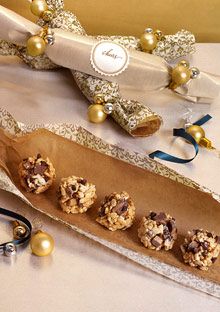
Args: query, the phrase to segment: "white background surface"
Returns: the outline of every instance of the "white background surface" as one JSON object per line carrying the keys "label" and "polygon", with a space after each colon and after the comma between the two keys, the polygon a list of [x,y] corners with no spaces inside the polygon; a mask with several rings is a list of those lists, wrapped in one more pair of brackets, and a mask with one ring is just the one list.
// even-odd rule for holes
{"label": "white background surface", "polygon": [[[0,312],[24,312],[28,311],[37,312],[77,311],[81,312],[106,311],[153,311],[158,312],[165,311],[209,311],[216,312],[220,311],[220,301],[207,295],[188,289],[143,268],[107,249],[81,236],[34,211],[12,195],[0,190],[0,205],[19,212],[33,220],[36,216],[42,220],[43,228],[55,237],[56,247],[54,254],[50,257],[44,258],[38,258],[31,255],[29,248],[19,253],[15,261],[11,262],[7,257],[0,257]],[[211,107],[207,105],[192,105],[178,98],[170,96],[169,92],[159,95],[136,95],[164,117],[164,125],[159,133],[148,139],[132,139],[111,120],[102,125],[94,125],[86,121],[86,113],[88,104],[74,84],[72,76],[68,70],[61,70],[57,72],[41,72],[33,71],[16,59],[0,57],[0,106],[7,109],[17,120],[27,123],[60,122],[70,122],[82,125],[98,136],[110,142],[116,143],[131,150],[135,150],[145,153],[159,148],[170,152],[178,152],[180,156],[184,146],[184,156],[192,156],[192,149],[181,142],[170,147],[172,140],[172,128],[181,126],[180,116],[186,111],[186,107],[193,107],[196,120],[205,113],[211,113],[214,118],[206,127],[207,135],[220,147],[220,130],[219,115],[220,99],[217,99]],[[197,160],[190,165],[172,165],[173,168],[220,193],[220,184],[218,180],[220,169],[220,159],[210,152],[202,150]],[[204,45],[198,45],[198,52],[191,63],[204,70],[220,74],[220,45]],[[11,238],[10,227],[5,223],[0,223],[0,230],[1,242]]]}

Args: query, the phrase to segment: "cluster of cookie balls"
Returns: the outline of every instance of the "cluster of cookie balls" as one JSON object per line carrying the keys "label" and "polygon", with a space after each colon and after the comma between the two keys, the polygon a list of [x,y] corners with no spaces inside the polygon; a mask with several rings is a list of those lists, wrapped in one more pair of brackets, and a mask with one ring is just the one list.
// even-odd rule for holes
{"label": "cluster of cookie balls", "polygon": [[[158,251],[162,249],[167,251],[172,249],[177,237],[177,229],[175,219],[167,213],[161,212],[159,213],[152,212],[147,216],[142,218],[138,231],[138,235],[141,241],[146,248]],[[181,247],[184,262],[193,267],[196,267],[202,270],[206,270],[216,261],[220,251],[220,238],[213,233],[199,229],[189,233]],[[98,210],[97,222],[112,231],[120,230],[124,230],[132,226],[135,218],[135,207],[133,202],[128,193],[124,191],[120,193],[115,192],[105,197]],[[58,199],[61,209],[67,213],[85,213],[94,203],[97,197],[95,185],[80,177],[71,176],[66,178],[61,179],[58,192]],[[52,184],[55,178],[55,170],[52,164],[48,158],[43,159],[39,153],[36,157],[30,157],[25,159],[20,163],[18,171],[21,183],[25,190],[32,193],[39,194],[47,190]]]}

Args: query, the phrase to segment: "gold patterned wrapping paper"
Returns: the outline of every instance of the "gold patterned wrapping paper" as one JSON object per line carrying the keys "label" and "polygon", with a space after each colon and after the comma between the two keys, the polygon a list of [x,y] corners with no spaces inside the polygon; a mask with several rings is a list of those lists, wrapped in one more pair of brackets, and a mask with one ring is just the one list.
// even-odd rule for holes
{"label": "gold patterned wrapping paper", "polygon": [[[117,239],[117,234],[115,240],[113,235],[109,235],[108,231],[102,229],[98,230],[97,236],[92,229],[77,225],[78,221],[75,217],[76,223],[67,221],[74,217],[67,216],[67,219],[61,210],[59,214],[58,209],[54,209],[46,211],[44,205],[33,205],[31,202],[33,197],[25,196],[6,174],[4,161],[9,160],[10,156],[4,160],[4,154],[0,153],[3,160],[0,164],[0,188],[12,193],[20,198],[35,209],[45,214],[54,220],[58,221],[85,236],[121,254],[145,267],[169,278],[185,286],[194,288],[220,298],[220,285],[215,278],[215,270],[219,268],[217,266],[213,272],[211,269],[210,274],[189,268],[183,264],[179,267],[174,263],[179,263],[179,259],[173,259],[174,264],[164,261],[166,252],[164,253],[149,254],[142,249],[141,245],[138,245],[136,251],[125,246],[130,236],[126,236],[125,244],[116,243]],[[192,195],[191,200],[195,199],[195,195],[201,193],[204,203],[210,203],[212,211],[219,208],[218,206],[220,201],[220,196],[212,193],[208,190],[189,179],[180,175],[174,171],[143,155],[125,150],[113,145],[111,145],[96,137],[83,128],[76,125],[69,124],[45,125],[25,125],[16,121],[9,113],[4,110],[0,109],[0,126],[7,131],[19,138],[25,134],[43,127],[54,133],[77,143],[85,147],[101,153],[101,154],[110,156],[114,159],[127,163],[127,165],[131,164],[130,170],[140,170],[133,167],[146,170],[146,172],[156,174],[155,179],[152,175],[154,181],[158,174],[158,182],[161,181],[160,176],[165,177],[164,183],[169,180],[174,192],[175,188],[178,193],[183,185],[188,187],[181,190]],[[48,135],[48,144],[51,144],[50,139],[52,136]],[[89,218],[81,217],[85,220],[90,220],[91,214]],[[1,144],[5,142],[1,132],[2,139]],[[201,215],[201,219],[206,220],[207,218]],[[9,153],[13,147],[13,143],[8,151]],[[48,194],[48,201],[52,194]],[[36,149],[41,148],[34,144]],[[68,141],[69,146],[72,143]],[[14,158],[17,159],[17,153]],[[43,137],[45,132],[42,132]],[[193,192],[193,189],[198,191]],[[137,225],[135,225],[134,232]],[[42,196],[42,199],[46,197]]]}
{"label": "gold patterned wrapping paper", "polygon": [[[144,105],[134,100],[127,100],[122,98],[120,94],[118,85],[95,77],[78,72],[72,71],[75,80],[81,90],[92,104],[94,96],[102,90],[108,99],[114,100],[114,110],[112,117],[129,133],[134,136],[144,136],[151,135],[159,129],[163,119]],[[189,32],[183,30],[172,36],[172,35],[165,36],[164,40],[160,42],[157,47],[153,52],[154,54],[162,57],[167,60],[174,59],[195,52],[194,44],[195,42],[195,37]],[[59,28],[73,32],[77,34],[86,35],[85,31],[76,17],[73,13],[64,10],[64,1],[47,0],[48,8],[56,12],[54,17],[49,26],[52,28]],[[9,54],[18,56],[24,60],[29,66],[39,69],[53,69],[58,67],[45,56],[33,58],[27,55],[25,48],[2,42],[0,45],[0,52],[2,49],[2,54],[5,55]],[[98,36],[97,40],[109,39],[122,45],[129,49],[133,49],[140,50],[140,46],[139,39],[132,37],[112,36],[110,37]],[[44,22],[41,18],[38,22],[39,26],[44,26]]]}

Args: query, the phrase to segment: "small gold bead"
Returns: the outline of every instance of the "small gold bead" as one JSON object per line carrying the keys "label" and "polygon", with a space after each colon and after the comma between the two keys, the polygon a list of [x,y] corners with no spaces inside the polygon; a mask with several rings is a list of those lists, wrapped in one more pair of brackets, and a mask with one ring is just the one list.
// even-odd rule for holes
{"label": "small gold bead", "polygon": [[53,12],[49,10],[47,10],[43,12],[42,17],[45,22],[50,22],[53,18]]}
{"label": "small gold bead", "polygon": [[156,35],[152,33],[145,33],[141,36],[140,41],[140,43],[143,51],[146,52],[150,53],[151,52],[156,48],[158,41]]}
{"label": "small gold bead", "polygon": [[54,248],[54,241],[52,237],[52,236],[45,232],[39,231],[33,235],[30,242],[30,246],[33,254],[40,257],[47,256],[51,254]]}
{"label": "small gold bead", "polygon": [[181,60],[183,61],[180,61],[178,65],[181,66],[183,66],[189,68],[190,66],[189,62],[185,60]]}
{"label": "small gold bead", "polygon": [[96,94],[94,97],[94,103],[97,104],[103,104],[104,102],[104,95],[102,94]]}
{"label": "small gold bead", "polygon": [[193,125],[189,127],[186,130],[186,132],[192,136],[198,144],[200,143],[201,139],[205,138],[205,132],[202,127],[201,127],[197,125]]}
{"label": "small gold bead", "polygon": [[13,236],[15,239],[19,239],[25,237],[27,233],[27,231],[25,227],[20,225],[20,226],[15,227],[13,230]]}
{"label": "small gold bead", "polygon": [[162,31],[158,30],[157,29],[154,33],[158,41],[160,41],[162,39],[163,35]]}
{"label": "small gold bead", "polygon": [[172,75],[172,81],[170,87],[170,88],[174,89],[182,85],[187,83],[191,78],[191,73],[190,69],[184,66],[180,65],[179,65],[173,69],[172,72],[171,77]]}
{"label": "small gold bead", "polygon": [[105,121],[107,117],[107,115],[104,111],[104,109],[103,105],[99,104],[92,104],[94,105],[90,105],[88,109],[88,118],[90,122],[97,123],[101,123]]}
{"label": "small gold bead", "polygon": [[31,56],[35,57],[41,55],[45,52],[46,47],[46,43],[45,43],[44,39],[39,36],[36,35],[29,38],[27,42],[27,53]]}
{"label": "small gold bead", "polygon": [[33,0],[30,7],[32,13],[36,16],[41,17],[44,12],[44,10],[45,12],[48,8],[47,4],[45,0]]}
{"label": "small gold bead", "polygon": [[27,233],[27,230],[25,226],[20,224],[18,221],[14,221],[12,222],[13,228],[13,235],[14,239],[19,239],[25,237]]}

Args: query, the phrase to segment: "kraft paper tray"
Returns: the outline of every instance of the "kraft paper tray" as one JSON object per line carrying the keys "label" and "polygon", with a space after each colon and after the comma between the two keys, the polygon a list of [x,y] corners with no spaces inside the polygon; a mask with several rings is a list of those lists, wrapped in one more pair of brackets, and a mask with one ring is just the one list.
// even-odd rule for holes
{"label": "kraft paper tray", "polygon": [[[29,126],[16,122],[11,115],[4,110],[0,110],[0,168],[0,188],[15,194],[37,210],[62,223],[76,231],[146,267],[183,285],[194,288],[220,298],[220,259],[206,272],[191,268],[183,263],[181,252],[179,247],[188,231],[194,228],[203,228],[220,234],[220,211],[219,196],[210,192],[201,186],[143,155],[127,151],[106,143],[80,127],[68,124],[56,125],[44,125],[44,129],[39,125]],[[142,217],[151,210],[168,212],[177,219],[178,239],[172,251],[167,252],[163,251],[158,252],[146,249],[140,242],[137,235],[137,228]],[[56,194],[60,178],[69,176],[73,174],[84,177],[96,185],[98,198],[97,202],[87,213],[80,215],[68,215],[59,209]],[[136,219],[134,225],[126,231],[111,232],[102,227],[95,221],[98,206],[105,195],[113,191],[121,191],[126,190],[134,200],[136,207]],[[38,153],[48,156],[56,168],[56,182],[51,189],[40,195],[28,194],[21,188],[18,180],[17,169],[18,164],[22,159]]]}

